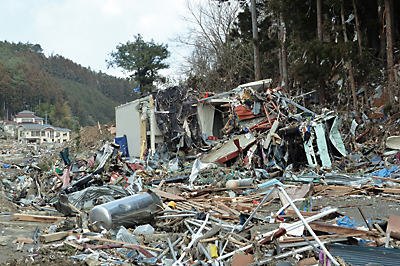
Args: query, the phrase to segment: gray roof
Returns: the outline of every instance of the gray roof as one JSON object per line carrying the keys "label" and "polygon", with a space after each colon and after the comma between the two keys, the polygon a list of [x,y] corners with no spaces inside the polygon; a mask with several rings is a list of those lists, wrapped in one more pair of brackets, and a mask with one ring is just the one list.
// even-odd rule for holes
{"label": "gray roof", "polygon": [[55,128],[53,126],[46,124],[43,125],[34,123],[30,124],[26,123],[22,124],[20,124],[19,127],[22,127],[28,130],[41,130],[49,128],[54,130]]}
{"label": "gray roof", "polygon": [[24,114],[36,114],[33,112],[28,110],[24,110],[20,112],[18,112],[19,115]]}
{"label": "gray roof", "polygon": [[71,131],[70,129],[64,128],[56,127],[46,124],[43,125],[34,123],[23,123],[18,126],[26,129],[27,130],[41,130],[50,129],[60,131]]}

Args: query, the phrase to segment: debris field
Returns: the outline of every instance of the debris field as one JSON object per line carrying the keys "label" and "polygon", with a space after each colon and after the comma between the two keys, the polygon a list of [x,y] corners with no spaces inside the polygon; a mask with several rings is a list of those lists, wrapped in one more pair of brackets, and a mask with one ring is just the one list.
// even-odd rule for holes
{"label": "debris field", "polygon": [[400,258],[400,158],[399,113],[388,117],[377,107],[364,110],[361,121],[351,115],[319,108],[315,105],[305,106],[301,98],[290,97],[280,88],[271,89],[271,79],[238,86],[230,92],[218,94],[204,94],[180,87],[157,91],[132,103],[133,109],[126,110],[128,104],[116,108],[116,125],[101,125],[82,129],[78,137],[64,145],[25,145],[2,139],[0,159],[0,251],[0,265],[281,265],[397,265]]}

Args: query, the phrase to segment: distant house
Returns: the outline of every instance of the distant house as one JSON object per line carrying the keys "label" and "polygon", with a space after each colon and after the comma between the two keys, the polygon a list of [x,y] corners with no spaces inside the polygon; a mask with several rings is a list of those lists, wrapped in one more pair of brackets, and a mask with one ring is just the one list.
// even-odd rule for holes
{"label": "distant house", "polygon": [[70,139],[71,130],[64,128],[54,127],[50,125],[33,123],[31,124],[21,124],[17,126],[16,132],[17,140],[24,143],[63,143],[69,141]]}
{"label": "distant house", "polygon": [[13,121],[19,124],[24,123],[35,123],[43,125],[44,123],[44,119],[40,117],[36,116],[34,112],[26,110],[25,110],[23,111],[22,111],[12,117],[12,121]]}

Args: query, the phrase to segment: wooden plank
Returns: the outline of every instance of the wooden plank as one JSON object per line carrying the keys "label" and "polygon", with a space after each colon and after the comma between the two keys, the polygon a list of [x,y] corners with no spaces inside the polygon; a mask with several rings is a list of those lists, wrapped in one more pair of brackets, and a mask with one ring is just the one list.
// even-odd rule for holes
{"label": "wooden plank", "polygon": [[156,248],[149,247],[141,245],[137,245],[130,243],[114,240],[110,239],[94,237],[92,236],[87,236],[85,237],[93,240],[97,240],[105,242],[115,243],[125,245],[134,246],[138,246],[145,249],[160,252],[164,251],[163,250]]}
{"label": "wooden plank", "polygon": [[233,243],[243,247],[248,245],[249,244],[243,243],[237,240],[232,237],[229,237],[228,240],[229,241]]}
{"label": "wooden plank", "polygon": [[205,208],[203,206],[199,206],[196,204],[191,203],[193,202],[186,202],[187,205],[188,203],[188,205],[193,207],[197,210],[201,212],[205,212]]}
{"label": "wooden plank", "polygon": [[64,241],[63,243],[72,247],[76,249],[81,251],[85,249],[84,247],[78,244],[68,241]]}
{"label": "wooden plank", "polygon": [[47,243],[57,241],[63,239],[69,235],[69,232],[67,231],[61,231],[63,232],[58,232],[49,234],[41,235],[39,237],[39,241],[43,243]]}
{"label": "wooden plank", "polygon": [[211,242],[213,242],[220,239],[219,237],[214,237],[210,238],[204,239],[199,240],[200,243]]}
{"label": "wooden plank", "polygon": [[[325,239],[333,239],[345,237],[360,237],[364,234],[359,234],[355,233],[357,234],[348,234],[344,236],[345,235],[319,235],[318,237],[320,240]],[[284,236],[283,240],[278,240],[279,244],[290,243],[303,242],[304,240],[303,238],[297,237],[292,237]],[[308,240],[313,241],[316,240],[311,236],[305,238]]]}
{"label": "wooden plank", "polygon": [[166,182],[165,179],[162,179],[158,186],[157,185],[157,190],[161,190],[162,187],[165,183]]}
{"label": "wooden plank", "polygon": [[212,215],[211,213],[211,216],[219,219],[223,219],[230,220],[234,221],[239,222],[239,217],[233,216],[229,216],[218,214],[213,213]]}
{"label": "wooden plank", "polygon": [[255,208],[256,207],[251,204],[243,203],[237,203],[236,207],[234,208],[239,211],[243,211],[252,212]]}
{"label": "wooden plank", "polygon": [[219,207],[211,206],[211,209],[214,211],[226,216],[230,216],[231,215],[227,212],[218,208]]}
{"label": "wooden plank", "polygon": [[185,201],[186,199],[182,197],[175,195],[171,193],[166,192],[156,189],[151,190],[153,191],[161,197],[169,199],[175,201]]}
{"label": "wooden plank", "polygon": [[400,194],[400,189],[396,189],[386,188],[382,189],[380,188],[376,188],[376,190],[381,191],[385,193],[394,194]]}
{"label": "wooden plank", "polygon": [[239,216],[240,214],[240,212],[232,208],[231,208],[220,202],[216,202],[217,206],[222,209],[234,215]]}
{"label": "wooden plank", "polygon": [[43,222],[47,222],[52,223],[60,221],[66,219],[65,217],[49,216],[32,215],[24,214],[13,214],[13,218],[18,221],[26,221]]}
{"label": "wooden plank", "polygon": [[140,159],[142,160],[144,156],[143,155],[144,152],[147,147],[147,136],[146,123],[146,119],[142,120],[142,111],[139,111],[140,123]]}
{"label": "wooden plank", "polygon": [[360,235],[364,238],[375,237],[379,237],[379,233],[374,231],[374,232],[360,230],[352,228],[344,227],[340,226],[336,226],[329,224],[313,222],[309,223],[310,227],[314,230],[324,232],[328,232],[333,234],[346,235],[353,235],[355,234]]}
{"label": "wooden plank", "polygon": [[376,176],[369,176],[374,179],[379,179],[385,181],[390,181],[398,183],[400,183],[400,180],[395,179],[387,178]]}
{"label": "wooden plank", "polygon": [[68,204],[70,208],[71,208],[76,212],[80,214],[82,214],[82,212],[69,202]]}
{"label": "wooden plank", "polygon": [[177,202],[176,205],[176,206],[178,209],[187,210],[191,210],[191,207],[189,207],[181,202]]}

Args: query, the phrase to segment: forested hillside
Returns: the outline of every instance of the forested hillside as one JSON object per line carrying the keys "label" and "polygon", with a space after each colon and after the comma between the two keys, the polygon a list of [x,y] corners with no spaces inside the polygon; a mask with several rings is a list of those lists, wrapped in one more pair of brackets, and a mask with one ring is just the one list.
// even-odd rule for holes
{"label": "forested hillside", "polygon": [[26,109],[35,111],[38,115],[43,117],[47,114],[48,118],[53,125],[67,127],[72,127],[77,121],[82,126],[98,123],[107,123],[115,119],[114,107],[120,104],[133,99],[132,90],[138,86],[133,82],[111,76],[101,72],[97,73],[79,65],[59,55],[45,56],[39,44],[10,43],[6,41],[0,43],[0,113],[2,118],[6,117],[8,111],[8,119],[13,114]]}

